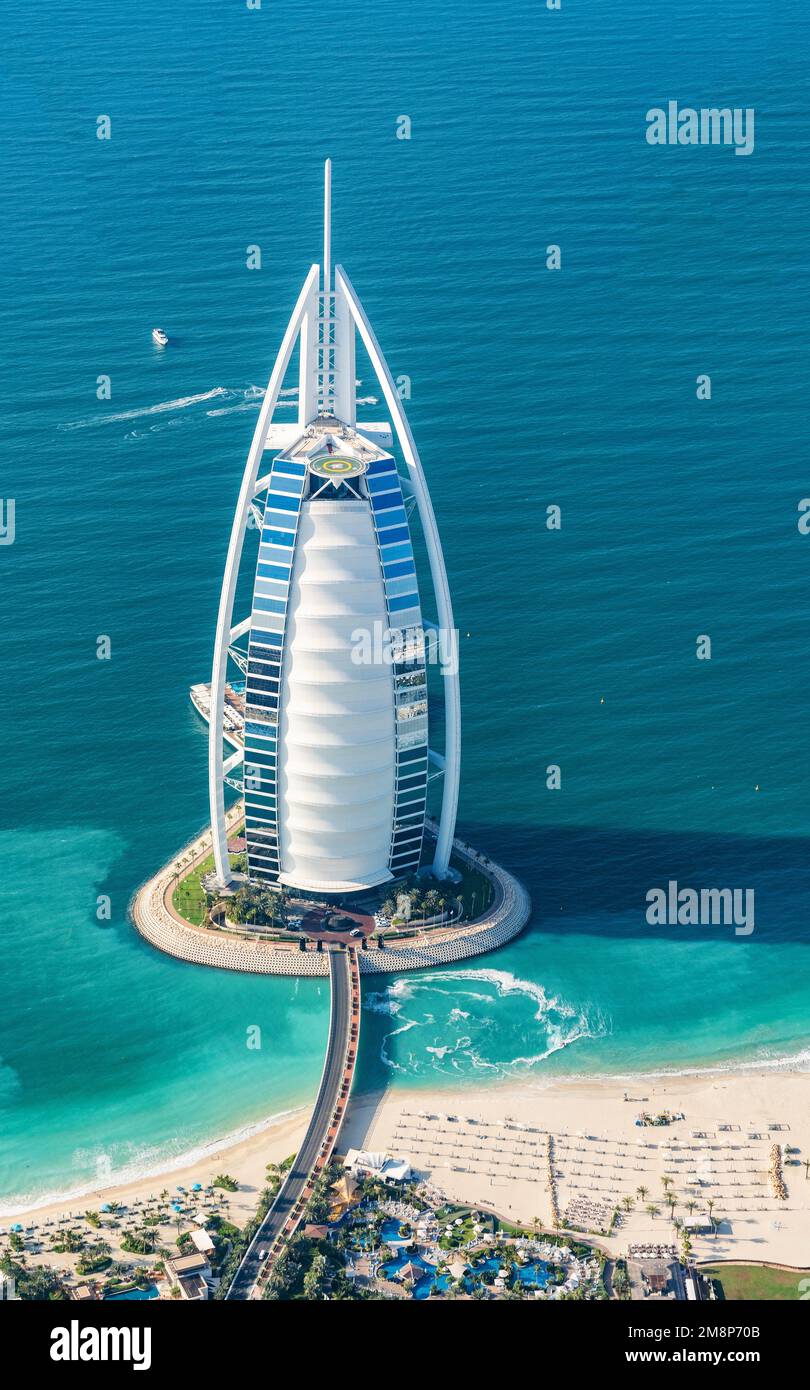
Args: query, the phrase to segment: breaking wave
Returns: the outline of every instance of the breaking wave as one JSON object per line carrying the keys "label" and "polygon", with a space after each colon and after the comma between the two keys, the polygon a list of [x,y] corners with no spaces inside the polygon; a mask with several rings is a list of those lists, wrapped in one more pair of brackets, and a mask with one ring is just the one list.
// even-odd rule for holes
{"label": "breaking wave", "polygon": [[589,1018],[585,1011],[555,996],[549,996],[537,982],[520,979],[509,972],[485,968],[435,971],[428,976],[397,980],[382,991],[369,994],[363,1005],[367,1011],[390,1019],[395,1025],[383,1034],[379,1058],[390,1071],[415,1077],[431,1072],[451,1076],[458,1080],[486,1073],[494,1080],[527,1073],[553,1054],[583,1038],[599,1037],[606,1031],[603,1020]]}

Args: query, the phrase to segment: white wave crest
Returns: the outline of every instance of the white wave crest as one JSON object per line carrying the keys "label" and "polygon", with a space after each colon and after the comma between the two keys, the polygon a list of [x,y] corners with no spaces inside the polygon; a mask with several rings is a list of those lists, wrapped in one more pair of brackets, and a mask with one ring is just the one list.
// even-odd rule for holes
{"label": "white wave crest", "polygon": [[[150,1178],[155,1178],[190,1167],[270,1128],[282,1121],[301,1113],[305,1106],[281,1111],[262,1120],[245,1126],[218,1139],[202,1143],[171,1155],[157,1146],[144,1147],[119,1167],[113,1167],[108,1177],[94,1179],[71,1189],[40,1194],[15,1194],[0,1204],[0,1219],[60,1203],[68,1204],[98,1192]],[[100,1155],[80,1150],[73,1155],[77,1161],[94,1161]]]}

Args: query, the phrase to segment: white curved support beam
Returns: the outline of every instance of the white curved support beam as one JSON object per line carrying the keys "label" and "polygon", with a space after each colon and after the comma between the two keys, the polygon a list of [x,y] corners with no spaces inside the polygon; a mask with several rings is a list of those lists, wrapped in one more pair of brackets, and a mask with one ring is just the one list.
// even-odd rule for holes
{"label": "white curved support beam", "polygon": [[216,877],[219,886],[226,886],[232,877],[227,847],[224,800],[223,713],[228,654],[228,647],[235,636],[249,627],[249,619],[231,632],[234,597],[248,516],[267,434],[293,348],[308,310],[317,296],[320,267],[316,264],[312,266],[300,293],[280,346],[262,405],[247,460],[231,532],[220,600],[213,661],[209,726],[209,795]]}
{"label": "white curved support beam", "polygon": [[[335,266],[336,299],[344,297],[368,354],[384,395],[409,472],[427,546],[440,626],[448,635],[454,632],[451,597],[434,513],[417,449],[389,368],[364,310],[343,268]],[[443,665],[446,728],[445,775],[442,804],[433,869],[437,877],[445,877],[448,869],[456,821],[460,772],[460,694],[459,675],[457,665]]]}
{"label": "white curved support beam", "polygon": [[244,754],[244,749],[238,749],[224,761],[224,773],[226,776],[230,773],[243,762]]}

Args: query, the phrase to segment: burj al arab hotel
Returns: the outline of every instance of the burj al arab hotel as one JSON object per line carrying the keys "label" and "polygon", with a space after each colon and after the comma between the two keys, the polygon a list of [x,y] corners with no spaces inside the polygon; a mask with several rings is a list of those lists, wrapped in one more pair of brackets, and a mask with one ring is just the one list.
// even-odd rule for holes
{"label": "burj al arab hotel", "polygon": [[[432,866],[437,877],[447,878],[457,810],[460,756],[460,699],[457,661],[443,663],[445,749],[430,749],[423,615],[410,528],[418,513],[429,561],[438,632],[454,634],[451,598],[434,514],[419,456],[396,386],[366,314],[342,266],[331,264],[331,167],[325,166],[323,264],[311,265],[283,336],[250,447],[231,531],[216,631],[209,713],[209,785],[216,881],[223,888],[231,881],[224,802],[225,780],[242,761],[248,877],[311,892],[344,894],[367,889],[414,871],[423,859],[428,779],[442,775],[442,800]],[[391,422],[358,422],[355,359],[357,333],[378,379]],[[244,678],[243,746],[225,758],[223,731],[230,661],[237,663]],[[247,616],[234,615],[234,601],[246,535],[254,535],[259,530],[251,606]],[[298,415],[295,423],[273,419],[296,344],[298,348]]]}

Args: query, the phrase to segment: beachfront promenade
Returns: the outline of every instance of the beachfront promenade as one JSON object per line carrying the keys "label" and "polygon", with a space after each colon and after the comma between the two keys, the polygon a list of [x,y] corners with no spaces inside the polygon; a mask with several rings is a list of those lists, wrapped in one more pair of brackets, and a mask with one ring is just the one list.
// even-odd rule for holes
{"label": "beachfront promenade", "polygon": [[326,1054],[319,1089],[307,1130],[298,1153],[272,1205],[262,1221],[244,1256],[226,1296],[230,1300],[260,1298],[277,1249],[294,1234],[319,1176],[329,1162],[338,1137],[348,1101],[358,1050],[360,1014],[360,986],[356,950],[339,948],[327,952],[331,989],[331,1010]]}

